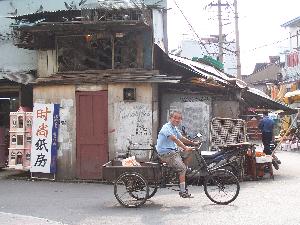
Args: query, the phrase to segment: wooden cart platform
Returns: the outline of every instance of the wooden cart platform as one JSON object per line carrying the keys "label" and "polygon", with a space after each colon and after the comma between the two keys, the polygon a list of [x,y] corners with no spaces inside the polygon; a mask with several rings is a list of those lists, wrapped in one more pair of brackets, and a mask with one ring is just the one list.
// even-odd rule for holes
{"label": "wooden cart platform", "polygon": [[133,172],[138,173],[144,177],[148,182],[156,182],[160,180],[161,176],[161,168],[159,163],[147,162],[140,162],[141,166],[122,166],[122,165],[121,161],[113,160],[112,160],[104,164],[102,169],[103,175],[103,179],[107,180],[108,181],[114,181],[122,174],[127,172],[131,173]]}

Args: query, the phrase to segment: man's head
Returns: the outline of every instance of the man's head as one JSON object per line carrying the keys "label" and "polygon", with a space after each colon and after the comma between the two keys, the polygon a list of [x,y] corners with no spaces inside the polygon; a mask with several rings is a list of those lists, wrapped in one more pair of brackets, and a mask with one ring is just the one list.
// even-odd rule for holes
{"label": "man's head", "polygon": [[177,126],[181,123],[182,119],[182,113],[178,111],[174,111],[170,113],[169,119],[171,123],[173,126]]}

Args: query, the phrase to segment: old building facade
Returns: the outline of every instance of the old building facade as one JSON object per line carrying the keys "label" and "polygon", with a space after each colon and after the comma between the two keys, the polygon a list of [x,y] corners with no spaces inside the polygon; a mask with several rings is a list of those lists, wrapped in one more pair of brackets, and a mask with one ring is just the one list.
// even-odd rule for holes
{"label": "old building facade", "polygon": [[[244,104],[243,93],[248,93],[249,99],[256,95],[246,92],[244,84],[209,65],[167,54],[166,13],[165,0],[156,6],[151,0],[148,4],[132,4],[128,1],[109,1],[113,4],[107,4],[108,1],[101,1],[84,5],[81,9],[75,8],[52,11],[41,11],[30,14],[12,16],[14,43],[18,48],[34,50],[37,55],[37,77],[33,83],[33,103],[60,104],[60,123],[58,139],[59,147],[57,157],[57,177],[61,179],[102,179],[101,166],[119,153],[127,151],[128,139],[139,144],[138,148],[148,149],[156,140],[158,130],[168,119],[168,113],[172,110],[181,110],[184,115],[183,127],[191,136],[198,132],[203,134],[205,142],[203,146],[208,149],[209,145],[210,125],[211,118],[216,117],[237,118]],[[137,157],[147,158],[147,151],[140,151]]]}

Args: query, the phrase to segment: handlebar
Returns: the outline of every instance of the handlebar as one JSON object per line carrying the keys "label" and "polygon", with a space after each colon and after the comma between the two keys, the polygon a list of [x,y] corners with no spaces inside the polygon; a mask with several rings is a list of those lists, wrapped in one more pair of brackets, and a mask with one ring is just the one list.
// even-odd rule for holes
{"label": "handlebar", "polygon": [[202,146],[203,142],[199,142],[199,144],[194,146],[188,146],[192,148],[192,151],[199,150],[200,150],[201,146]]}

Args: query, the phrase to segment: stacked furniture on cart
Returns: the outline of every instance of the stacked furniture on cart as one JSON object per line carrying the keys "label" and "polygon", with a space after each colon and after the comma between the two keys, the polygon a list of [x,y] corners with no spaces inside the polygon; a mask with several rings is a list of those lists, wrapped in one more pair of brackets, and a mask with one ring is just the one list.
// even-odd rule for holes
{"label": "stacked furniture on cart", "polygon": [[224,148],[236,148],[238,152],[240,149],[244,150],[240,158],[240,174],[239,176],[242,181],[247,176],[248,176],[255,180],[259,177],[263,177],[265,174],[267,168],[271,178],[274,178],[272,164],[272,156],[264,156],[259,152],[255,152],[255,145],[248,142],[247,132],[246,121],[241,119],[221,118],[213,118],[211,125],[211,141],[210,139],[211,146],[211,150],[216,150]]}
{"label": "stacked furniture on cart", "polygon": [[261,117],[261,116],[255,114],[251,115],[243,115],[240,117],[246,121],[246,125],[247,137],[249,141],[256,141],[261,140],[262,135],[260,130],[258,127]]}
{"label": "stacked furniture on cart", "polygon": [[246,128],[245,121],[241,119],[223,118],[217,117],[212,119],[211,124],[210,146],[212,151],[220,150],[222,149],[226,149],[230,150],[234,149],[237,151],[239,176],[240,180],[243,180],[245,175],[244,165],[245,163],[245,155],[248,149],[252,145],[247,141]]}

